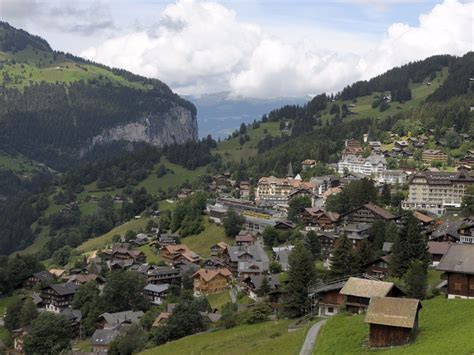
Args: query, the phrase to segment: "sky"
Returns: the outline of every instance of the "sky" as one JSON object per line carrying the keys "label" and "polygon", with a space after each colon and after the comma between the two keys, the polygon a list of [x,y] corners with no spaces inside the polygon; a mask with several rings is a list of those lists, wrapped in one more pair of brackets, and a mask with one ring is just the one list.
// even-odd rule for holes
{"label": "sky", "polygon": [[326,92],[335,92],[357,80],[368,79],[396,66],[437,54],[462,55],[474,49],[474,0],[335,0],[331,1],[303,0],[263,0],[215,1],[183,0],[172,1],[156,0],[0,0],[0,19],[46,39],[54,49],[69,52],[107,65],[126,69],[138,74],[162,80],[179,94],[196,95],[226,91],[232,96],[262,98],[299,97]]}

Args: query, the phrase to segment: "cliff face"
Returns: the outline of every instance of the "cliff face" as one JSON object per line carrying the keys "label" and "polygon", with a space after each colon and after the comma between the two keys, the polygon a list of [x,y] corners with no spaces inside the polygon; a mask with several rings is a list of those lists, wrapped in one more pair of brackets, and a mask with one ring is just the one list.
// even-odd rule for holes
{"label": "cliff face", "polygon": [[191,111],[183,107],[176,105],[166,112],[157,114],[151,114],[141,117],[137,121],[128,123],[105,129],[98,135],[93,136],[88,145],[82,148],[80,153],[81,157],[86,153],[96,146],[118,141],[139,142],[143,142],[160,147],[176,143],[181,144],[189,141],[198,139],[198,130],[196,117]]}

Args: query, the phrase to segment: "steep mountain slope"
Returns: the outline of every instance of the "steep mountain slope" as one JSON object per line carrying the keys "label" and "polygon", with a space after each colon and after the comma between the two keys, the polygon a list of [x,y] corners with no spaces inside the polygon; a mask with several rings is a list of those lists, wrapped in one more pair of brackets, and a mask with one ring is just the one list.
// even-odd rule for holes
{"label": "steep mountain slope", "polygon": [[0,22],[0,150],[9,153],[18,153],[60,169],[70,166],[72,161],[85,156],[97,146],[113,142],[143,142],[159,146],[196,140],[198,136],[195,106],[175,94],[163,83],[158,80],[144,78],[125,71],[108,68],[71,55],[53,51],[45,40],[14,28],[6,23]]}

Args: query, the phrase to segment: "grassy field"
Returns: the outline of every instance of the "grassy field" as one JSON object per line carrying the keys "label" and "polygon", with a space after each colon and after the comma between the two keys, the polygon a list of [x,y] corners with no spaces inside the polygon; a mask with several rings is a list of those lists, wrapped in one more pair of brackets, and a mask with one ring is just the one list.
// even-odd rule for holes
{"label": "grassy field", "polygon": [[145,254],[147,263],[151,263],[158,264],[162,259],[159,255],[155,253],[154,249],[148,245],[144,245],[137,248],[140,250]]}
{"label": "grassy field", "polygon": [[233,244],[233,240],[225,236],[223,227],[217,225],[209,222],[207,218],[205,218],[203,223],[204,231],[199,234],[191,236],[186,237],[181,240],[181,243],[186,245],[193,251],[200,255],[201,257],[206,258],[210,256],[210,247],[218,242],[223,241],[229,244]]}
{"label": "grassy field", "polygon": [[7,307],[13,303],[18,299],[18,295],[14,294],[13,295],[6,297],[1,297],[0,300],[0,317],[4,315]]}
{"label": "grassy field", "polygon": [[29,176],[32,173],[38,171],[42,167],[38,164],[18,154],[15,156],[10,155],[0,151],[0,170],[4,169],[12,171],[17,174],[25,176]]}
{"label": "grassy field", "polygon": [[471,300],[448,300],[440,296],[434,299],[424,301],[419,320],[419,333],[414,343],[406,346],[392,349],[373,351],[364,348],[364,344],[368,335],[369,327],[364,321],[364,315],[349,316],[345,315],[339,315],[329,319],[319,335],[315,353],[320,354],[372,354],[376,353],[391,354],[470,354],[474,352],[474,343],[471,338],[474,331],[474,308]]}
{"label": "grassy field", "polygon": [[239,143],[239,137],[223,141],[218,144],[217,148],[213,150],[214,153],[218,153],[223,157],[224,161],[228,161],[232,160],[236,161],[240,161],[240,159],[249,157],[257,154],[257,150],[256,148],[259,141],[266,135],[277,136],[281,135],[281,131],[279,129],[279,122],[269,122],[265,123],[261,123],[260,127],[256,129],[247,128],[247,130],[250,140],[241,146]]}
{"label": "grassy field", "polygon": [[210,304],[213,309],[217,309],[221,310],[223,306],[227,303],[231,302],[231,299],[229,294],[229,290],[226,290],[226,291],[219,293],[208,295],[207,297]]}
{"label": "grassy field", "polygon": [[[412,100],[403,103],[393,102],[390,103],[390,109],[380,113],[379,108],[372,108],[372,104],[375,99],[375,96],[379,96],[382,94],[390,94],[389,92],[381,93],[373,93],[373,94],[357,98],[357,102],[355,103],[355,107],[349,107],[350,111],[356,114],[348,117],[348,119],[354,119],[370,117],[385,118],[406,110],[416,107],[440,86],[448,75],[448,71],[446,67],[442,72],[438,72],[436,78],[431,83],[431,85],[427,85],[428,79],[421,83],[411,83],[409,86],[412,92]],[[353,102],[350,100],[337,100],[336,103],[340,105],[345,104],[349,106]],[[329,120],[332,116],[328,114],[329,107],[323,115],[323,120]]]}
{"label": "grassy field", "polygon": [[95,250],[99,248],[103,248],[106,244],[111,243],[113,235],[117,235],[124,236],[128,230],[133,230],[137,232],[141,229],[145,228],[149,218],[143,218],[138,219],[134,219],[119,226],[113,229],[109,232],[101,236],[96,237],[92,238],[78,246],[77,249],[81,252],[85,252]]}
{"label": "grassy field", "polygon": [[[194,170],[190,170],[178,165],[169,162],[165,159],[162,159],[161,162],[154,167],[153,171],[146,179],[139,183],[138,187],[145,187],[148,192],[156,195],[159,189],[167,192],[170,187],[178,187],[187,181],[191,182],[206,172],[205,167],[201,167]],[[169,171],[167,174],[159,178],[157,177],[156,173],[159,165],[164,164]]]}
{"label": "grassy field", "polygon": [[287,327],[292,321],[284,320],[275,321],[252,325],[244,325],[229,329],[210,333],[199,334],[187,337],[143,352],[142,354],[150,355],[158,354],[162,355],[171,354],[181,354],[196,355],[201,354],[212,355],[214,354],[219,355],[223,354],[230,355],[257,355],[274,354],[283,355],[298,354],[303,343],[308,327],[304,328],[288,333]]}

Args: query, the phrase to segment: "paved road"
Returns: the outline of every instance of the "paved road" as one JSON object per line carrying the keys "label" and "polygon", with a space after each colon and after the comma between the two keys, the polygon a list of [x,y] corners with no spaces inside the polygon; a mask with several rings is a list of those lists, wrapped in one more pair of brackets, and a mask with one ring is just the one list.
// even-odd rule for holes
{"label": "paved road", "polygon": [[236,292],[234,288],[231,288],[229,292],[229,293],[232,303],[236,303],[237,301]]}
{"label": "paved road", "polygon": [[326,320],[321,320],[313,325],[309,330],[302,348],[300,352],[300,355],[311,355],[315,346],[317,337],[320,330],[323,325],[325,324]]}

